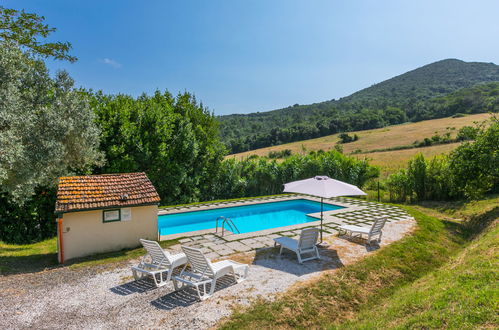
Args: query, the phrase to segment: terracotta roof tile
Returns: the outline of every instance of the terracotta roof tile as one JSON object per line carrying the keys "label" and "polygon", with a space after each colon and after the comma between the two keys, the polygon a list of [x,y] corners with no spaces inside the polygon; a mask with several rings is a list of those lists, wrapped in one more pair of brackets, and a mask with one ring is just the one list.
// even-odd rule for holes
{"label": "terracotta roof tile", "polygon": [[100,175],[78,176],[63,177],[59,178],[59,182],[55,212],[62,213],[100,208],[107,208],[151,204],[157,204],[161,201],[158,193],[145,173],[139,173],[110,174]]}

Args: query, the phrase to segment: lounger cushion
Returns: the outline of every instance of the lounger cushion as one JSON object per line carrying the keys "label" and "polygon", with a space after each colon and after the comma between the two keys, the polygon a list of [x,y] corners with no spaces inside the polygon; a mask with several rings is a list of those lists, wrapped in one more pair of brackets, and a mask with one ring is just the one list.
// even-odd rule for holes
{"label": "lounger cushion", "polygon": [[274,240],[276,243],[281,245],[294,251],[298,250],[298,241],[289,237],[278,237],[280,238],[275,238]]}
{"label": "lounger cushion", "polygon": [[367,227],[363,227],[352,225],[345,225],[340,227],[340,229],[347,231],[356,232],[362,233],[369,234],[370,230],[371,229]]}
{"label": "lounger cushion", "polygon": [[232,266],[234,269],[235,270],[246,267],[249,265],[240,263],[230,260],[224,260],[222,261],[212,263],[213,270],[216,272],[219,270],[228,266]]}
{"label": "lounger cushion", "polygon": [[179,254],[171,255],[170,254],[170,259],[172,263],[177,262],[176,264],[183,264],[187,263],[188,260],[186,255],[183,253],[177,253]]}

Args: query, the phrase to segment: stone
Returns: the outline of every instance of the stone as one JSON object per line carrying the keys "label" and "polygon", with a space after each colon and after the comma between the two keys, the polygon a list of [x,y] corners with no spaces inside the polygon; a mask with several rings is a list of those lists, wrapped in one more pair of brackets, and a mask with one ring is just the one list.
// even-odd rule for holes
{"label": "stone", "polygon": [[213,248],[212,249],[218,245],[220,245],[214,242],[208,242],[203,244],[205,247]]}
{"label": "stone", "polygon": [[268,236],[261,236],[259,237],[255,237],[254,240],[261,242],[266,242],[270,240],[271,241],[273,240]]}
{"label": "stone", "polygon": [[248,246],[252,248],[252,249],[256,249],[261,248],[266,246],[266,244],[264,242],[256,241],[253,243],[248,244]]}
{"label": "stone", "polygon": [[251,249],[250,247],[241,243],[241,242],[236,241],[234,242],[226,243],[225,245],[229,248],[239,252],[243,252],[250,251]]}
{"label": "stone", "polygon": [[207,253],[213,252],[210,248],[206,247],[202,247],[201,250],[202,252],[206,254]]}
{"label": "stone", "polygon": [[242,244],[249,245],[253,243],[259,242],[253,238],[248,238],[250,239],[245,239],[240,241]]}
{"label": "stone", "polygon": [[204,255],[209,259],[215,259],[220,257],[220,254],[219,254],[215,252],[211,252]]}
{"label": "stone", "polygon": [[233,250],[229,248],[222,248],[224,249],[220,249],[214,252],[218,253],[220,256],[224,256],[232,254],[236,252],[236,251]]}

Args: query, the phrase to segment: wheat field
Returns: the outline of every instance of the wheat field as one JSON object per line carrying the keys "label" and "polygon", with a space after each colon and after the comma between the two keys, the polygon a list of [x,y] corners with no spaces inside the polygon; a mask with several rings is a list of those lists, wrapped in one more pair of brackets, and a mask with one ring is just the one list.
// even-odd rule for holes
{"label": "wheat field", "polygon": [[[477,114],[458,118],[451,117],[397,125],[372,130],[349,132],[350,135],[357,134],[359,138],[357,141],[341,145],[346,155],[355,152],[354,156],[358,158],[368,158],[372,164],[380,166],[384,176],[406,165],[408,160],[418,153],[431,157],[441,154],[448,153],[457,147],[460,143],[455,143],[418,148],[378,152],[369,152],[378,149],[383,149],[409,145],[437,134],[442,135],[449,131],[452,137],[456,136],[458,130],[464,126],[472,126],[489,118],[491,114]],[[267,156],[269,152],[289,149],[294,153],[307,153],[312,151],[333,149],[339,141],[339,133],[328,136],[258,149],[226,156],[228,158],[244,159],[252,155]]]}

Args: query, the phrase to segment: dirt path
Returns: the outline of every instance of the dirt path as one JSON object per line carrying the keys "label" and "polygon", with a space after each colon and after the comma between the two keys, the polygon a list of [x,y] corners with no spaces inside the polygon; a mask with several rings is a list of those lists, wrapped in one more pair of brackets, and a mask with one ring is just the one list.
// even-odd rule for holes
{"label": "dirt path", "polygon": [[[213,297],[203,302],[197,301],[193,291],[186,289],[175,292],[171,284],[158,289],[148,281],[134,282],[129,267],[134,261],[111,270],[98,266],[73,270],[65,268],[30,274],[5,276],[0,278],[0,329],[38,328],[45,329],[62,328],[73,329],[146,328],[168,328],[201,329],[213,326],[223,317],[229,315],[234,305],[241,304],[246,305],[259,296],[271,299],[276,293],[284,291],[297,282],[308,280],[324,271],[331,271],[348,264],[376,251],[360,244],[332,236],[328,238],[331,245],[329,249],[320,251],[323,259],[299,265],[293,255],[286,253],[280,258],[274,249],[264,249],[254,252],[232,256],[233,259],[250,263],[250,272],[248,280],[236,285],[228,278],[217,283],[217,291]],[[415,220],[406,220],[387,224],[384,230],[383,246],[399,239],[414,229]]]}

